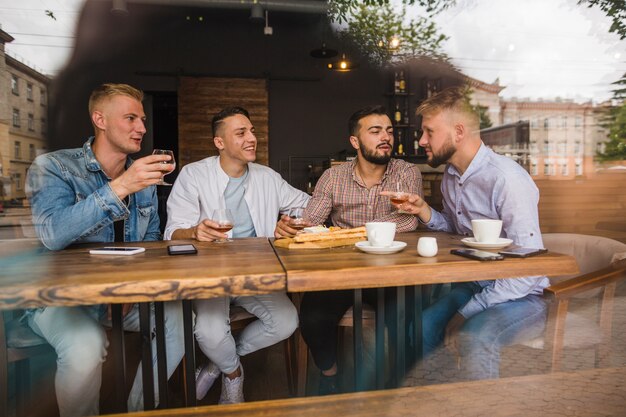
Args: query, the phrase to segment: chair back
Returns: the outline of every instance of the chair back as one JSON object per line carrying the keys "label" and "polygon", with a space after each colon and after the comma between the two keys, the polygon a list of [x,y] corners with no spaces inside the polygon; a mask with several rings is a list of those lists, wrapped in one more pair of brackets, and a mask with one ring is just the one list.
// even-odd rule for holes
{"label": "chair back", "polygon": [[[542,235],[544,245],[548,250],[569,255],[574,256],[578,264],[580,270],[580,274],[586,274],[609,266],[616,257],[622,256],[626,257],[626,244],[606,237],[579,234],[561,233],[549,233]],[[577,275],[564,275],[550,278],[551,284],[555,284]],[[590,297],[598,294],[599,289],[585,294],[584,297]]]}

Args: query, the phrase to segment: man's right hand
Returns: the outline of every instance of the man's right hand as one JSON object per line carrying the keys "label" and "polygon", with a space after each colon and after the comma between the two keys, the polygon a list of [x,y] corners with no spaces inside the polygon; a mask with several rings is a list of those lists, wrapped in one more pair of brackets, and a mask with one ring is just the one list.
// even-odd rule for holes
{"label": "man's right hand", "polygon": [[219,226],[219,224],[215,222],[208,219],[204,219],[197,225],[191,229],[192,233],[192,238],[201,241],[212,241],[220,239],[226,239],[227,235],[216,230]]}
{"label": "man's right hand", "polygon": [[[431,216],[432,214],[430,206],[427,204],[423,198],[416,194],[409,194],[408,199],[398,204],[392,203],[395,207],[407,213],[415,215],[419,217],[422,222],[426,223],[430,222]],[[391,197],[396,193],[388,191],[384,191],[379,194],[385,196]]]}
{"label": "man's right hand", "polygon": [[122,199],[131,194],[141,190],[149,186],[157,184],[164,175],[172,171],[172,164],[163,164],[172,158],[168,155],[151,155],[135,160],[133,163],[124,173],[110,182],[111,189]]}

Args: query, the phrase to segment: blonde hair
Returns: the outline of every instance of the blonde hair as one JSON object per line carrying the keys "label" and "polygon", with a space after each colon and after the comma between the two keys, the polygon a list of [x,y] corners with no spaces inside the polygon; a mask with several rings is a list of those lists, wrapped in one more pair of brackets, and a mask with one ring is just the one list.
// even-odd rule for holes
{"label": "blonde hair", "polygon": [[91,94],[89,100],[88,108],[90,117],[96,109],[97,106],[105,100],[118,95],[126,96],[135,99],[140,102],[143,100],[144,96],[143,92],[127,84],[123,84],[105,83],[96,88]]}
{"label": "blonde hair", "polygon": [[447,88],[433,95],[420,104],[416,110],[417,115],[425,116],[437,114],[443,111],[450,111],[461,115],[465,117],[468,123],[473,124],[472,128],[477,129],[480,123],[478,115],[471,104],[469,97],[470,91],[466,86],[454,87]]}

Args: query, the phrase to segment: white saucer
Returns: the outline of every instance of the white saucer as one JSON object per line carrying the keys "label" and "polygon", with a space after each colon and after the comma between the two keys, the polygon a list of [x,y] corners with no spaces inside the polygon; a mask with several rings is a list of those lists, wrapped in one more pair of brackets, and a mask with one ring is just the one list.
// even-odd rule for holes
{"label": "white saucer", "polygon": [[368,241],[355,242],[355,246],[362,251],[367,253],[382,254],[389,254],[398,252],[402,250],[407,246],[407,242],[398,241],[394,241],[391,246],[385,247],[379,247],[371,246]]}
{"label": "white saucer", "polygon": [[510,239],[503,238],[499,238],[496,242],[478,242],[472,237],[470,238],[465,238],[461,240],[465,245],[473,248],[480,249],[501,249],[506,247],[510,245],[513,241]]}

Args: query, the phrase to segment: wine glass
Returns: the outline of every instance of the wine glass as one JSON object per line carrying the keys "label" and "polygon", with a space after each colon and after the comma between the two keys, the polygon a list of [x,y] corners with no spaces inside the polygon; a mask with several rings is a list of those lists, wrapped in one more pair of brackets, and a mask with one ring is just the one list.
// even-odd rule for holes
{"label": "wine glass", "polygon": [[289,225],[290,227],[299,231],[305,228],[307,224],[303,217],[304,207],[294,207],[289,210],[289,218],[290,216]]}
{"label": "wine glass", "polygon": [[158,185],[170,186],[173,185],[164,181],[164,176],[169,174],[175,170],[176,164],[173,151],[170,150],[154,149],[152,153],[154,155],[168,155],[172,158],[168,161],[164,161],[160,163],[165,164],[169,164],[172,166],[170,171],[164,174],[163,175],[161,179],[157,184]]}
{"label": "wine glass", "polygon": [[[211,220],[218,223],[218,227],[214,229],[222,233],[226,233],[232,229],[234,225],[233,217],[231,211],[228,209],[217,209],[212,212]],[[218,239],[214,242],[220,243],[227,242],[231,242],[233,239],[226,238],[224,239]]]}

